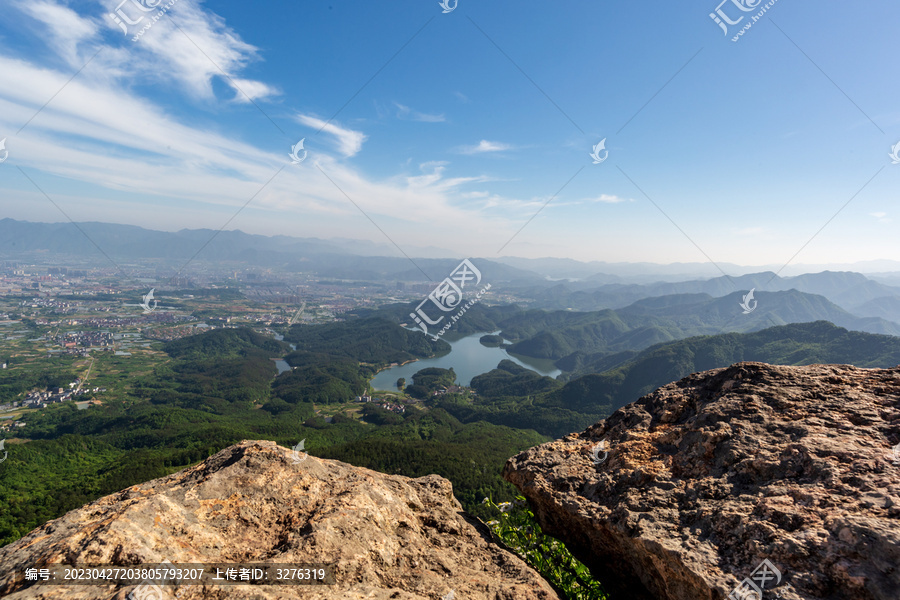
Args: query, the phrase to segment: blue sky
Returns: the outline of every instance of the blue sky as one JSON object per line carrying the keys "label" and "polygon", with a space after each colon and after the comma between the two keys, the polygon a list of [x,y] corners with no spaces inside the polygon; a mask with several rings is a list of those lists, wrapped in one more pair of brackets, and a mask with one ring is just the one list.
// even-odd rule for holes
{"label": "blue sky", "polygon": [[[0,166],[0,216],[39,221],[108,221],[167,230],[223,227],[270,235],[355,238],[395,244],[412,255],[427,246],[445,248],[455,256],[552,256],[601,261],[718,262],[757,265],[794,263],[843,263],[900,257],[900,169],[888,155],[900,139],[900,80],[893,65],[900,5],[884,0],[865,4],[776,2],[735,43],[730,39],[766,4],[757,0],[726,0],[720,10],[732,20],[744,18],[725,35],[710,17],[718,2],[460,2],[446,15],[438,2],[251,2],[178,0],[135,42],[131,37],[151,20],[135,5],[155,6],[159,0],[94,1],[6,0],[0,29],[0,134],[10,155]],[[118,8],[135,22],[127,36],[108,14]],[[588,153],[604,137],[607,160],[595,165]],[[307,158],[293,165],[288,153],[302,137]]]}

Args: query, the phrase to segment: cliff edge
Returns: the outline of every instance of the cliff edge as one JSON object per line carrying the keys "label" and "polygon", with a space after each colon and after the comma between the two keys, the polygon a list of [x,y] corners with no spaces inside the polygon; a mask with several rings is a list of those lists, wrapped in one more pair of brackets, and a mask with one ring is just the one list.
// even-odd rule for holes
{"label": "cliff edge", "polygon": [[[550,586],[520,559],[493,543],[487,527],[463,513],[448,481],[435,475],[414,479],[383,474],[294,452],[268,441],[246,441],[221,451],[195,466],[99,499],[46,524],[0,550],[0,596],[12,600],[46,598],[123,600],[131,594],[136,600],[275,599],[460,600],[559,600]],[[59,586],[24,579],[26,569],[46,567],[55,563],[133,565],[165,563],[243,563],[332,564],[333,585],[141,585],[96,584]]]}
{"label": "cliff edge", "polygon": [[900,588],[900,369],[867,369],[830,365],[792,367],[740,362],[732,367],[699,373],[660,388],[582,432],[528,450],[509,460],[503,474],[529,499],[544,530],[561,539],[611,590],[617,598],[662,600],[780,599],[795,600],[898,600]]}

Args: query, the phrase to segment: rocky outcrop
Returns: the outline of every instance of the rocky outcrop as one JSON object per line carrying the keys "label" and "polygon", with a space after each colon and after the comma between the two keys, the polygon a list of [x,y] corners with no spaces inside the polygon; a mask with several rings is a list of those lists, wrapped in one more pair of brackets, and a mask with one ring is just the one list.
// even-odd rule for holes
{"label": "rocky outcrop", "polygon": [[0,550],[0,596],[7,598],[124,599],[136,587],[118,585],[56,586],[22,580],[27,568],[39,568],[58,563],[134,565],[158,563],[323,563],[333,565],[334,585],[305,586],[249,585],[205,585],[145,588],[144,600],[159,600],[176,597],[180,600],[249,598],[329,600],[333,599],[402,600],[478,599],[505,600],[558,600],[550,586],[514,555],[492,543],[488,528],[462,512],[448,481],[435,475],[414,479],[388,475],[298,453],[265,441],[249,441],[227,448],[198,465],[103,498],[48,523]]}
{"label": "rocky outcrop", "polygon": [[881,370],[829,365],[790,367],[741,362],[731,367],[696,374],[658,389],[583,432],[524,451],[506,464],[505,475],[530,501],[545,531],[560,538],[621,598],[664,600],[717,600],[728,597],[756,600],[755,584],[766,599],[893,600],[900,598],[900,445],[895,455],[891,448],[900,442],[900,368]]}

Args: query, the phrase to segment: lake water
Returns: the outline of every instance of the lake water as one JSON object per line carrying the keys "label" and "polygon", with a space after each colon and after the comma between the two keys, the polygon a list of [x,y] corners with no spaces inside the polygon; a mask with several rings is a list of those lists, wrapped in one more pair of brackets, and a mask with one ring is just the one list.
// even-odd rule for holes
{"label": "lake water", "polygon": [[[276,359],[275,364],[278,371],[278,375],[291,370],[290,366],[287,362],[282,359]],[[274,336],[277,341],[283,341],[283,335],[279,334],[275,334]],[[296,350],[296,345],[290,342],[289,344],[292,350]]]}
{"label": "lake water", "polygon": [[292,370],[291,369],[290,365],[285,361],[281,359],[275,359],[275,365],[278,370],[278,375],[284,372]]}
{"label": "lake water", "polygon": [[371,381],[371,386],[377,391],[396,391],[396,383],[399,378],[404,377],[408,384],[412,384],[412,375],[425,368],[436,367],[448,369],[452,367],[457,375],[457,384],[465,386],[469,385],[473,377],[495,369],[502,360],[508,360],[541,374],[555,378],[562,372],[553,365],[553,361],[510,355],[505,349],[497,347],[491,348],[484,346],[478,341],[485,333],[479,333],[453,341],[446,340],[452,348],[451,352],[439,358],[423,359],[404,365],[389,368],[378,373]]}

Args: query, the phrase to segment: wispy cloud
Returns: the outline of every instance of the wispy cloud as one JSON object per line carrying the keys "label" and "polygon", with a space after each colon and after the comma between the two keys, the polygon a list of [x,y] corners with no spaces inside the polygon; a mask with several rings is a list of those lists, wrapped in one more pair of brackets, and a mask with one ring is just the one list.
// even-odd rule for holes
{"label": "wispy cloud", "polygon": [[486,153],[508,151],[514,149],[513,145],[485,140],[481,140],[478,145],[470,146],[462,146],[457,149],[457,152],[468,155]]}
{"label": "wispy cloud", "polygon": [[884,212],[874,212],[869,214],[869,215],[876,218],[879,222],[888,223],[892,222],[892,219],[888,217],[888,213]]}
{"label": "wispy cloud", "polygon": [[333,122],[328,122],[310,115],[298,115],[297,120],[302,124],[315,129],[320,130],[333,136],[336,140],[338,151],[342,153],[345,157],[350,157],[360,152],[363,144],[368,137],[361,132],[344,128]]}
{"label": "wispy cloud", "polygon": [[71,67],[83,59],[78,51],[79,44],[94,38],[99,30],[98,23],[83,17],[68,7],[46,0],[38,0],[30,1],[14,0],[11,5],[33,18],[45,31],[49,32],[48,41],[57,52]]}
{"label": "wispy cloud", "polygon": [[276,88],[265,83],[253,80],[236,78],[232,78],[229,84],[235,91],[235,95],[234,100],[242,103],[248,103],[252,100],[258,100],[267,99],[274,96],[280,95],[280,91]]}
{"label": "wispy cloud", "polygon": [[[257,47],[245,42],[219,15],[204,9],[200,2],[178,2],[136,43],[128,41],[129,51],[142,56],[142,61],[132,60],[142,74],[169,82],[173,79],[181,84],[186,91],[197,99],[212,100],[215,96],[212,80],[219,78],[233,88],[237,85],[254,100],[278,94],[275,88],[261,82],[236,78],[250,63],[260,60]],[[122,32],[112,19],[106,18],[102,22],[118,35]],[[248,101],[243,92],[235,90],[235,100],[242,102]]]}
{"label": "wispy cloud", "polygon": [[623,198],[618,196],[606,194],[602,194],[596,197],[590,198],[586,201],[593,203],[618,203],[632,201],[634,200]]}
{"label": "wispy cloud", "polygon": [[397,108],[397,118],[402,119],[409,119],[422,122],[445,122],[447,118],[442,114],[427,114],[412,110],[410,107],[394,102],[394,104]]}

